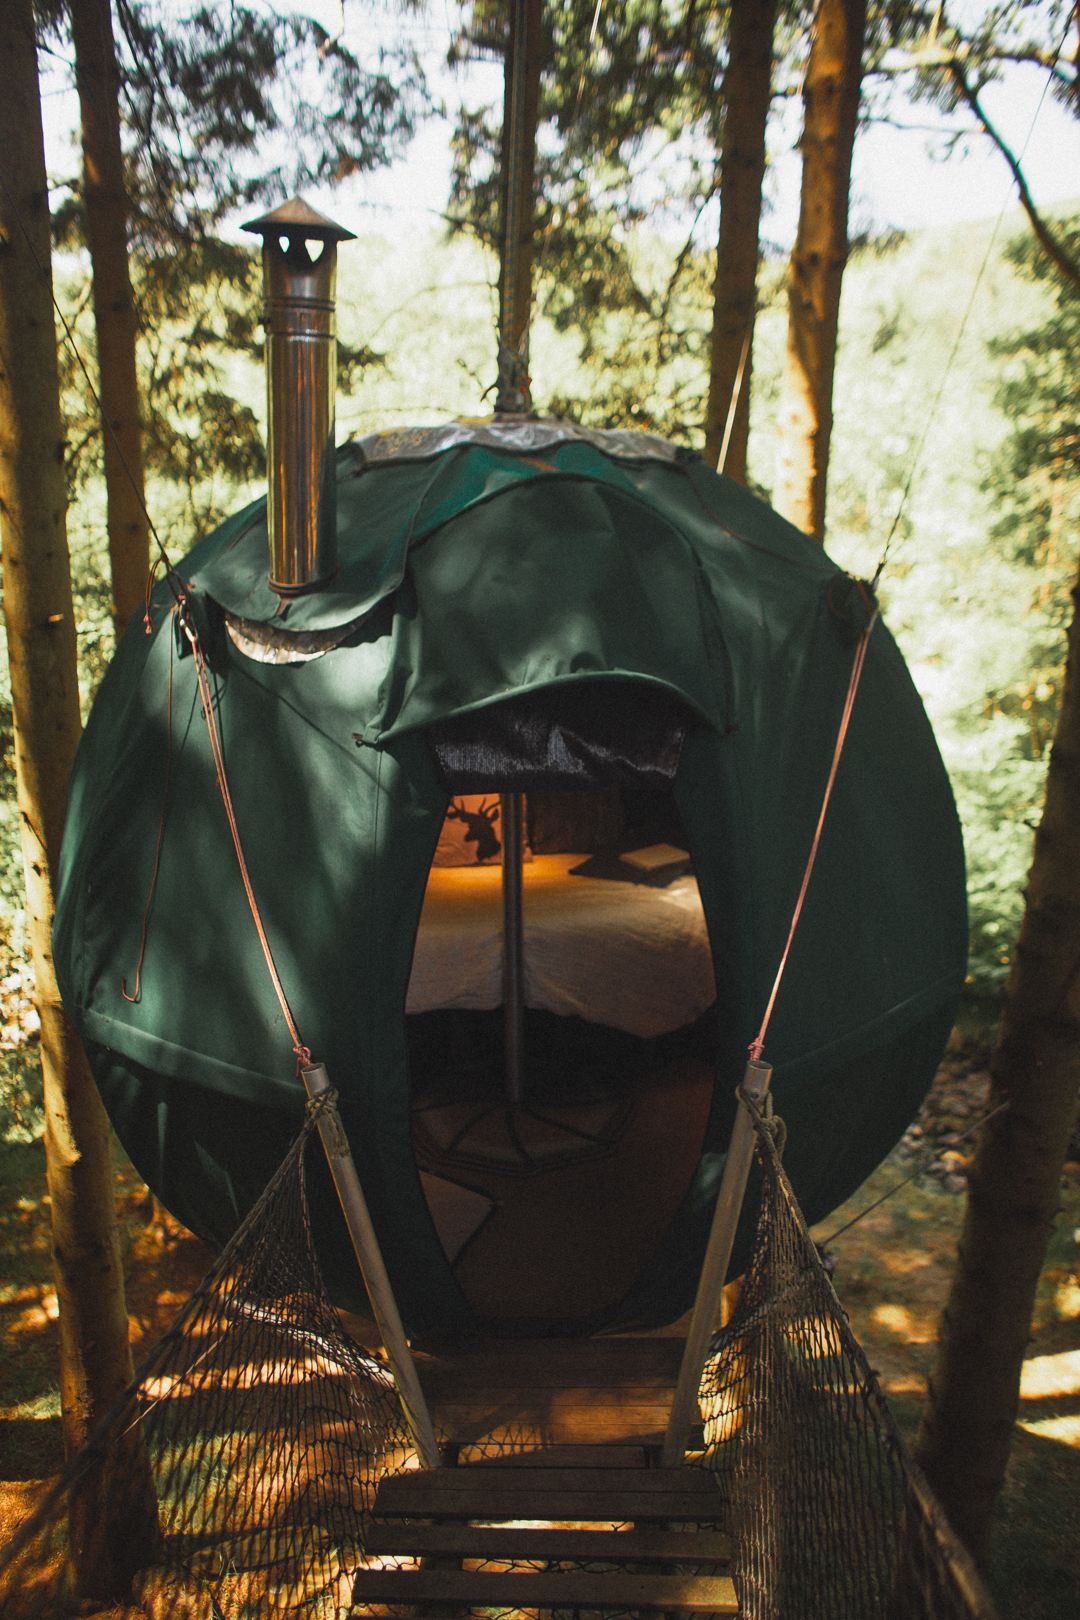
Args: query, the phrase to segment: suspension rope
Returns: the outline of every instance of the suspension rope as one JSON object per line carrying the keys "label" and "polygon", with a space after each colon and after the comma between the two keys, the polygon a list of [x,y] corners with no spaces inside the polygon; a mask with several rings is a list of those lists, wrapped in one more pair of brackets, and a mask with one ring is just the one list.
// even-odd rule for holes
{"label": "suspension rope", "polygon": [[[920,1162],[911,1173],[896,1183],[853,1218],[817,1243],[818,1250],[823,1250],[924,1172],[924,1164]],[[1012,1101],[1006,1100],[962,1134],[955,1138],[954,1147],[967,1140],[1000,1114],[1010,1108]],[[921,1151],[924,1159],[939,1150],[936,1144],[926,1144]]]}
{"label": "suspension rope", "polygon": [[215,718],[205,655],[194,626],[181,609],[181,626],[192,648],[203,712],[206,723],[218,781],[249,906],[274,990],[289,1030],[297,1060],[297,1072],[312,1065],[311,1051],[302,1041],[279,976],[255,895],[243,850],[228,782],[220,735]]}
{"label": "suspension rope", "polygon": [[725,467],[743,384],[753,331],[753,319],[744,338],[730,398],[724,433],[717,465],[717,472],[723,475]]}
{"label": "suspension rope", "polygon": [[860,636],[856,650],[829,774],[812,843],[792,917],[785,945],[760,1028],[749,1048],[752,1059],[757,1062],[761,1058],[765,1037],[785,970],[818,852],[824,823],[849,727],[855,699],[864,667],[870,636],[879,615],[875,605],[871,611],[870,621]]}

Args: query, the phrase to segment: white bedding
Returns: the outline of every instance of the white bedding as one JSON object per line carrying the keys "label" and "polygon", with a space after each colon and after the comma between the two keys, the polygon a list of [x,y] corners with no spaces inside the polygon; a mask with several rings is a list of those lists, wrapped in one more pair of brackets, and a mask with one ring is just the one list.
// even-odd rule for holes
{"label": "white bedding", "polygon": [[[688,875],[663,888],[568,875],[586,856],[552,855],[537,857],[523,867],[525,1005],[563,1015],[573,1014],[648,1039],[694,1022],[715,1000],[715,986],[707,931],[695,879]],[[446,1009],[492,1010],[502,1004],[501,867],[432,868],[429,878],[417,939],[406,1005],[407,1014]]]}

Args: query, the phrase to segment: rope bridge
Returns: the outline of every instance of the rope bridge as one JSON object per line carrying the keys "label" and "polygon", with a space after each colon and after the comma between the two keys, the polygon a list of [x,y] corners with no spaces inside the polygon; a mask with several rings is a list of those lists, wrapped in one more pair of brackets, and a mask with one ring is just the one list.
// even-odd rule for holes
{"label": "rope bridge", "polygon": [[523,1452],[507,1434],[474,1444],[457,1468],[420,1469],[388,1368],[347,1336],[323,1286],[312,1245],[305,1192],[305,1162],[327,1100],[321,1097],[262,1198],[82,1453],[72,1460],[0,1556],[0,1613],[15,1620],[47,1620],[127,1603],[131,1620],[232,1620],[284,1612],[319,1618],[426,1612],[432,1598],[453,1614],[556,1611],[725,1613],[760,1620],[994,1620],[980,1580],[909,1457],[878,1384],[849,1328],[777,1156],[768,1122],[753,1105],[760,1203],[752,1260],[732,1320],[712,1339],[699,1394],[705,1441],[676,1471],[599,1446]]}

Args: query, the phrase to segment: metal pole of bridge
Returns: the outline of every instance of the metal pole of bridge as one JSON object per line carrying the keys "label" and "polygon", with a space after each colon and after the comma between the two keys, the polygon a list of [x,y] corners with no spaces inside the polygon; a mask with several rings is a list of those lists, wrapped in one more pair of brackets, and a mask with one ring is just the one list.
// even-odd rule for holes
{"label": "metal pole of bridge", "polygon": [[[755,1134],[751,1115],[740,1097],[685,1347],[662,1454],[662,1467],[681,1467],[696,1408],[700,1383],[725,1281],[752,1160]],[[765,1100],[772,1072],[772,1066],[752,1059],[748,1064],[741,1088],[759,1107]]]}
{"label": "metal pole of bridge", "polygon": [[[333,1100],[325,1105],[318,1118],[319,1132],[406,1421],[424,1469],[437,1469],[440,1465],[439,1446],[354,1163],[348,1140]],[[325,1065],[315,1064],[301,1071],[309,1098],[314,1101],[332,1089]]]}

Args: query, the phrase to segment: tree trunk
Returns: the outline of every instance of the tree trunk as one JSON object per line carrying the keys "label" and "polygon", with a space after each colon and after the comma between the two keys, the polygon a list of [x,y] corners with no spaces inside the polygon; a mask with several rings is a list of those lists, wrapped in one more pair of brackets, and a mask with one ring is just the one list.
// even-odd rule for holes
{"label": "tree trunk", "polygon": [[[4,176],[0,200],[0,508],[5,616],[14,718],[16,776],[45,1090],[47,1168],[60,1329],[60,1382],[65,1446],[69,1457],[78,1449],[132,1375],[121,1264],[116,1225],[109,1125],[77,1037],[63,1011],[56,984],[51,947],[54,885],[63,829],[68,778],[80,734],[75,625],[66,534],[64,452],[52,294],[49,210],[34,43],[32,0],[6,0],[0,11],[0,153]],[[138,1514],[118,1531],[118,1545],[129,1548],[141,1540]],[[94,1588],[96,1572],[83,1570]],[[99,1549],[107,1560],[118,1549]]]}
{"label": "tree trunk", "polygon": [[500,208],[501,254],[499,335],[500,347],[500,383],[497,410],[520,410],[528,405],[528,331],[531,303],[535,196],[535,151],[542,50],[542,0],[511,0],[509,37],[504,78],[504,109],[500,164]]}
{"label": "tree trunk", "polygon": [[127,251],[128,204],[121,148],[118,98],[120,82],[113,37],[110,0],[69,0],[80,108],[84,161],[83,198],[86,238],[91,255],[113,598],[113,616],[117,640],[132,617],[142,610],[149,563],[149,534],[144,502],[144,481],[136,359],[136,314],[129,274]]}
{"label": "tree trunk", "polygon": [[1059,1205],[1061,1174],[1076,1113],[1080,1070],[1080,630],[1080,582],[1072,591],[1074,607],[1062,704],[1050,758],[1044,806],[1027,883],[1025,912],[1005,992],[1000,1036],[991,1063],[990,1109],[1008,1101],[1009,1107],[983,1129],[969,1174],[967,1203],[957,1263],[939,1330],[938,1354],[916,1452],[953,1525],[978,1562],[986,1562],[995,1500],[1003,1482],[1018,1408],[1021,1367],[1029,1341],[1036,1286]]}
{"label": "tree trunk", "polygon": [[[746,483],[750,391],[762,190],[766,156],[766,127],[770,103],[776,0],[746,0],[730,7],[728,63],[724,81],[725,120],[721,155],[720,218],[716,268],[705,455],[710,463],[741,483]],[[720,459],[733,402],[734,415],[722,467]]]}
{"label": "tree trunk", "polygon": [[821,543],[824,539],[826,486],[832,419],[832,395],[842,278],[848,252],[847,228],[851,162],[860,100],[866,0],[819,0],[804,87],[803,163],[799,225],[789,278],[789,329],[779,409],[779,442],[773,503],[781,514]]}

